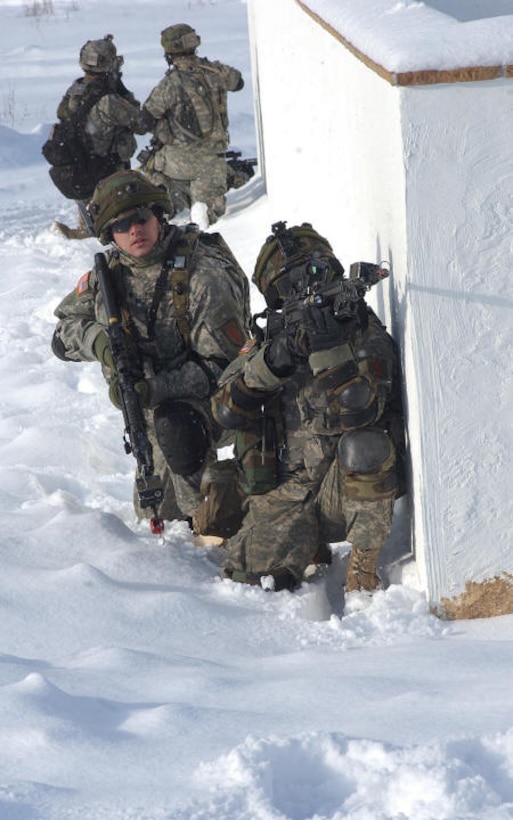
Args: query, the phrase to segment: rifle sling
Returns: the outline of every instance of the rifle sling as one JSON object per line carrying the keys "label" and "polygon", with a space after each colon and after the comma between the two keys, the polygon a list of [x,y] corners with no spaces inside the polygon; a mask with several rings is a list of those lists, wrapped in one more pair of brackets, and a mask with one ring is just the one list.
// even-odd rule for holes
{"label": "rifle sling", "polygon": [[169,279],[176,316],[177,326],[184,340],[185,345],[188,349],[190,345],[190,330],[188,309],[189,305],[189,266],[191,258],[195,250],[198,239],[198,230],[186,230],[172,247],[173,256],[165,259],[158,277],[152,302],[148,312],[147,328],[148,340],[152,341],[154,337],[154,327],[159,306],[164,294],[167,289]]}

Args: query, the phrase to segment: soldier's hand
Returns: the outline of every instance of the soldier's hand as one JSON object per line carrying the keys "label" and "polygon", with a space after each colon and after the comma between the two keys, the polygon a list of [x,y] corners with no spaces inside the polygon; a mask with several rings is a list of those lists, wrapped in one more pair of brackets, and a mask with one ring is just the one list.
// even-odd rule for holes
{"label": "soldier's hand", "polygon": [[118,376],[114,376],[109,383],[108,394],[111,402],[118,410],[122,410],[122,405],[119,390],[119,380]]}
{"label": "soldier's hand", "polygon": [[138,394],[142,408],[148,408],[150,405],[150,386],[147,380],[144,379],[139,381],[134,384],[134,391]]}
{"label": "soldier's hand", "polygon": [[113,370],[116,369],[110,346],[108,337],[106,332],[103,329],[97,336],[93,344],[93,351],[95,356],[99,362]]}
{"label": "soldier's hand", "polygon": [[[142,408],[146,408],[149,407],[150,401],[150,387],[147,380],[142,379],[134,384],[134,391],[138,394]],[[119,378],[116,374],[111,380],[109,384],[109,398],[113,405],[118,409],[122,409],[122,404],[119,387]]]}
{"label": "soldier's hand", "polygon": [[308,346],[311,353],[327,350],[339,346],[349,339],[356,328],[356,321],[352,319],[340,321],[335,318],[330,309],[322,309],[313,305],[310,305],[306,314],[304,323],[304,327],[308,342]]}

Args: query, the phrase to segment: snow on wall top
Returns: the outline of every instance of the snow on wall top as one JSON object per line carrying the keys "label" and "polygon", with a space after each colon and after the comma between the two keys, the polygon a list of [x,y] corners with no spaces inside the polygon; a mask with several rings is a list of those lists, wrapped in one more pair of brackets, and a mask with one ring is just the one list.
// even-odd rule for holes
{"label": "snow on wall top", "polygon": [[[421,2],[413,0],[342,0],[296,0],[301,6],[324,22],[357,50],[389,72],[404,72],[434,70],[449,70],[474,66],[513,66],[513,0],[428,0]],[[512,77],[513,69],[506,74]]]}

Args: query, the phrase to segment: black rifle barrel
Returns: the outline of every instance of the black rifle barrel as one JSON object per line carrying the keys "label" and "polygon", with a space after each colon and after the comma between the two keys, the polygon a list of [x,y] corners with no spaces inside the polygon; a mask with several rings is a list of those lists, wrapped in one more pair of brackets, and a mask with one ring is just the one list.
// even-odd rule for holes
{"label": "black rifle barrel", "polygon": [[164,493],[161,478],[154,473],[153,450],[147,434],[146,422],[138,393],[135,388],[135,382],[143,377],[139,362],[134,360],[134,351],[129,343],[127,334],[123,325],[121,312],[117,300],[106,258],[103,253],[96,253],[95,258],[95,270],[107,315],[107,334],[118,378],[120,399],[126,433],[125,448],[127,453],[132,453],[137,462],[139,475],[135,481],[141,509],[152,508],[153,516],[150,521],[150,529],[155,534],[161,534],[164,528],[164,521],[158,514],[158,506],[163,501]]}
{"label": "black rifle barrel", "polygon": [[104,253],[96,253],[95,258],[95,269],[107,316],[108,325],[107,333],[119,381],[119,391],[126,432],[128,436],[130,447],[142,475],[152,475],[154,470],[152,447],[146,432],[146,423],[138,394],[135,388],[135,382],[141,378],[140,369],[133,359],[133,350],[130,350],[116,298],[107,262]]}

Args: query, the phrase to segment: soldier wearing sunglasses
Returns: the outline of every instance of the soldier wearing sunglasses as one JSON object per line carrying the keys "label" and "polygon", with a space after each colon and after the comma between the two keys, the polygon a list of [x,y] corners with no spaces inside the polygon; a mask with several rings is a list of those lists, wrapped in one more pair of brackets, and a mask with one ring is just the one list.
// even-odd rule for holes
{"label": "soldier wearing sunglasses", "polygon": [[[181,228],[165,219],[173,209],[166,189],[151,183],[141,173],[127,170],[115,173],[98,184],[89,207],[94,232],[102,244],[107,245],[106,259],[138,376],[135,387],[144,411],[157,473],[163,478],[164,500],[160,508],[161,518],[189,520],[201,535],[201,526],[195,524],[198,508],[205,496],[201,483],[206,470],[215,475],[217,449],[233,440],[214,423],[209,400],[216,388],[218,376],[238,352],[249,333],[249,281],[219,233],[205,234],[192,225]],[[66,296],[55,311],[58,321],[51,346],[56,356],[66,361],[100,361],[111,401],[120,407],[119,380],[109,343],[107,315],[95,269],[80,278],[75,290]],[[133,498],[139,518],[148,516]]]}

